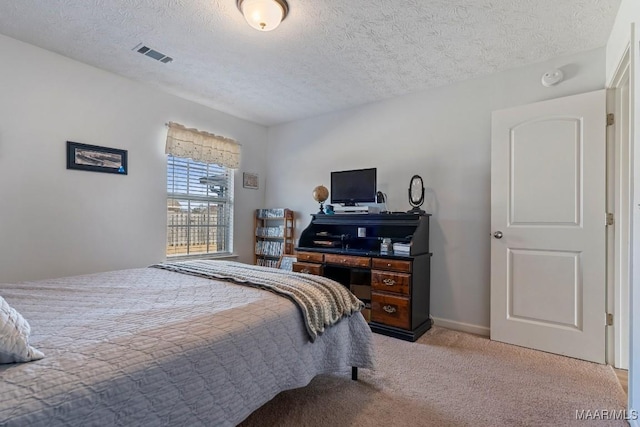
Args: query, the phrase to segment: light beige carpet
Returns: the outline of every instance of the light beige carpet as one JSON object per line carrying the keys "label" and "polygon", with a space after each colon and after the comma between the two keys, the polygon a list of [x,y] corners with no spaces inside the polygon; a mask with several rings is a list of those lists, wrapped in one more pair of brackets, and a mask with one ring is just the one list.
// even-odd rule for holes
{"label": "light beige carpet", "polygon": [[350,381],[350,372],[340,376],[318,376],[306,387],[281,393],[250,416],[241,426],[523,426],[585,426],[628,425],[623,421],[606,421],[601,419],[582,421],[576,419],[576,411],[620,411],[626,407],[626,397],[611,367],[578,360],[491,341],[487,338],[435,327],[413,343],[374,334],[377,362],[376,371],[360,370],[358,382]]}

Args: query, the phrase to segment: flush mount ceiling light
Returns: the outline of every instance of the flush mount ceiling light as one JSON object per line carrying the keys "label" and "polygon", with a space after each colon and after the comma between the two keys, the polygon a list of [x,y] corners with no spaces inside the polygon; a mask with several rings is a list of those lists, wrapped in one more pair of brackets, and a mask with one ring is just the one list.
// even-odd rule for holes
{"label": "flush mount ceiling light", "polygon": [[270,31],[278,27],[281,21],[285,19],[288,13],[288,3],[284,0],[237,0],[237,6],[244,16],[249,25],[258,30],[263,31]]}

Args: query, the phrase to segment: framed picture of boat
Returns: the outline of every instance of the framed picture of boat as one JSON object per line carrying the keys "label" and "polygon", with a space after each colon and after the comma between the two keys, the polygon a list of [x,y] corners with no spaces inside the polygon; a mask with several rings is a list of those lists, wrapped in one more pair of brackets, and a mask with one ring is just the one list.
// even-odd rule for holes
{"label": "framed picture of boat", "polygon": [[118,149],[85,144],[69,141],[67,141],[67,169],[71,169],[127,175],[128,171],[127,160],[127,150]]}

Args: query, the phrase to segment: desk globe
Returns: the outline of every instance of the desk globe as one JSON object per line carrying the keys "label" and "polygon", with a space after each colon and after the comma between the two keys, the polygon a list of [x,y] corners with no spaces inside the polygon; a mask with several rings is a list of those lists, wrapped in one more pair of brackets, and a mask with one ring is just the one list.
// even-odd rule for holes
{"label": "desk globe", "polygon": [[319,185],[313,189],[312,195],[315,201],[316,201],[321,204],[320,205],[320,209],[318,213],[319,214],[325,214],[324,210],[323,203],[328,199],[329,193],[328,189],[322,185]]}

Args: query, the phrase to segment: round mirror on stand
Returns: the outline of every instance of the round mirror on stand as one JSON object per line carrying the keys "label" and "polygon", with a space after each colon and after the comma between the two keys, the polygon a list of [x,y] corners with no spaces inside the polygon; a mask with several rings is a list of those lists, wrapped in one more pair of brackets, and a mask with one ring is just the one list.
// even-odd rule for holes
{"label": "round mirror on stand", "polygon": [[422,178],[418,175],[414,175],[411,179],[408,191],[409,202],[413,208],[406,213],[421,214],[426,212],[419,207],[424,203],[424,195],[425,191],[423,182]]}

